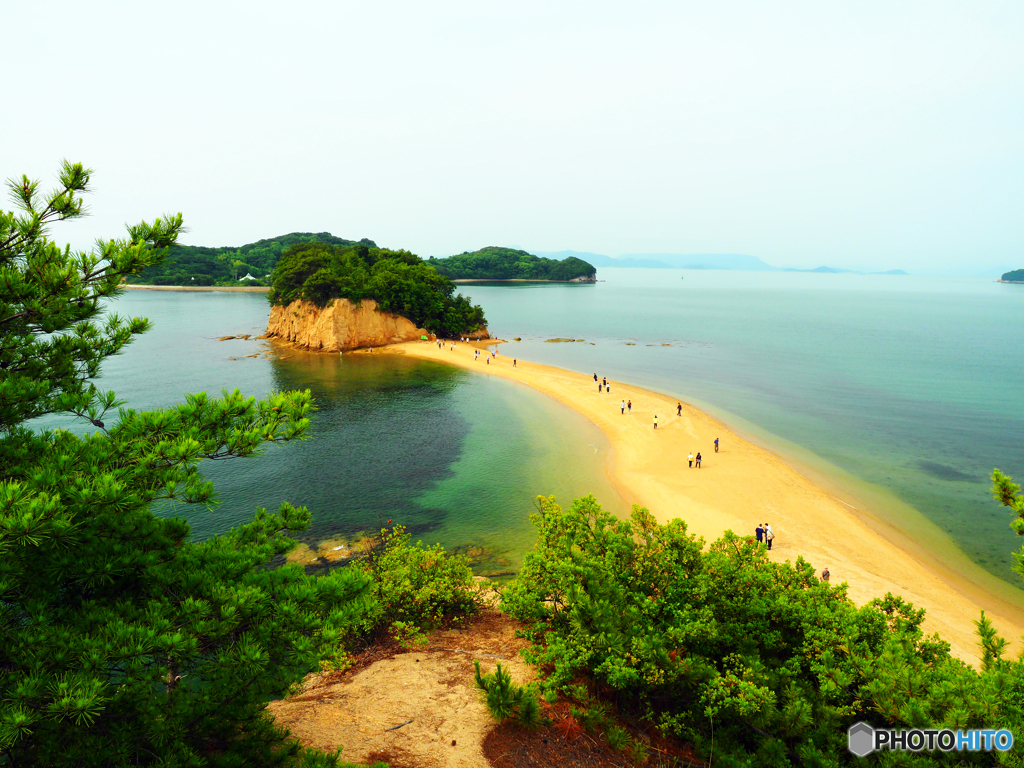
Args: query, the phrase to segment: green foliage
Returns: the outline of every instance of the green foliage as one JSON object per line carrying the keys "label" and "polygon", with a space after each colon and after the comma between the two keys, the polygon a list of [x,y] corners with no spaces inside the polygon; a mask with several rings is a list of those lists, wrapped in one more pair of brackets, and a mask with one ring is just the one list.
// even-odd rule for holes
{"label": "green foliage", "polygon": [[1002,281],[1013,282],[1024,282],[1024,269],[1019,269],[1006,273],[1004,273],[1001,278]]}
{"label": "green foliage", "polygon": [[436,268],[439,273],[451,279],[504,280],[511,279],[565,281],[594,278],[596,270],[591,264],[575,257],[558,260],[535,256],[525,251],[499,247],[487,247],[474,252],[469,252],[444,258],[431,257],[426,263]]}
{"label": "green foliage", "polygon": [[[304,750],[265,715],[265,703],[345,646],[373,608],[370,576],[353,569],[323,578],[309,578],[298,566],[267,567],[294,544],[290,534],[308,524],[308,511],[284,503],[276,513],[258,510],[252,520],[219,537],[195,543],[183,518],[155,516],[151,502],[174,499],[191,504],[212,502],[214,490],[198,471],[199,460],[254,456],[266,445],[303,438],[312,404],[309,392],[275,393],[260,403],[233,391],[215,399],[200,393],[173,407],[145,412],[122,409],[114,394],[94,387],[102,362],[147,328],[147,321],[106,315],[106,301],[120,292],[120,280],[156,264],[181,231],[180,213],[129,228],[126,239],[101,241],[93,253],[78,253],[58,246],[46,237],[50,223],[80,216],[91,171],[64,162],[58,189],[42,197],[37,183],[26,178],[9,183],[19,211],[0,213],[0,700],[0,765],[338,766],[338,756]],[[94,431],[79,436],[65,430],[37,431],[29,420],[49,414],[84,420]]]}
{"label": "green foliage", "polygon": [[610,747],[618,751],[623,751],[629,747],[631,740],[628,732],[620,726],[616,725],[611,725],[605,731],[605,738]]}
{"label": "green foliage", "polygon": [[511,676],[498,662],[496,672],[485,675],[481,673],[479,660],[474,660],[476,686],[482,691],[488,711],[498,723],[514,717],[522,727],[531,730],[539,726],[541,721],[540,706],[532,687],[519,686],[512,682]]}
{"label": "green foliage", "polygon": [[359,302],[366,298],[376,300],[379,310],[404,316],[417,325],[439,335],[451,337],[476,330],[485,324],[482,308],[471,304],[468,298],[455,294],[454,284],[416,256],[406,251],[392,251],[359,245],[344,247],[313,243],[293,246],[286,251],[274,270],[269,298],[272,304],[285,305],[296,300],[307,300],[323,308],[335,297]]}
{"label": "green foliage", "polygon": [[410,628],[429,629],[437,627],[449,620],[459,620],[474,614],[479,606],[473,584],[473,576],[467,557],[447,554],[439,545],[424,547],[421,542],[413,546],[410,536],[401,525],[391,529],[382,529],[382,550],[366,564],[365,571],[372,579],[374,606],[367,629],[398,626],[396,631],[406,640],[415,641],[417,633]]}
{"label": "green foliage", "polygon": [[628,523],[603,510],[591,496],[563,511],[552,498],[540,498],[533,519],[539,530],[536,551],[529,554],[520,575],[503,593],[503,606],[511,615],[531,623],[536,641],[527,658],[550,671],[544,686],[580,692],[576,681],[583,676],[614,694],[620,705],[691,742],[718,765],[840,765],[851,761],[846,748],[846,727],[859,720],[898,727],[992,727],[995,722],[1019,730],[1024,676],[1021,665],[1001,661],[1002,642],[986,629],[991,660],[980,674],[950,655],[948,644],[921,631],[924,613],[890,594],[858,609],[846,596],[845,587],[819,581],[806,561],[782,564],[769,561],[763,548],[730,532],[706,549],[679,520],[660,526],[646,510],[635,506]]}
{"label": "green foliage", "polygon": [[[213,247],[172,245],[163,260],[128,278],[129,283],[161,285],[223,285],[227,286],[248,285],[269,285],[269,275],[286,249],[300,243],[321,243],[333,246],[363,245],[376,248],[372,240],[351,241],[324,233],[293,233],[252,243],[238,247]],[[257,280],[239,282],[247,273]]]}

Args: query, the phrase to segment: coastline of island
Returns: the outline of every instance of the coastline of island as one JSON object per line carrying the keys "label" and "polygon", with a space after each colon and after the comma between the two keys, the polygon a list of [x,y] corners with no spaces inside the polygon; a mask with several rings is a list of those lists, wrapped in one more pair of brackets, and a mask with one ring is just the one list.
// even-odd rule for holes
{"label": "coastline of island", "polygon": [[[615,380],[610,393],[597,391],[597,384],[587,375],[527,361],[499,354],[486,365],[472,357],[476,348],[491,343],[446,345],[420,341],[381,348],[380,353],[406,354],[504,378],[529,386],[583,415],[602,430],[611,445],[608,472],[613,485],[627,504],[636,503],[648,508],[662,524],[676,518],[684,520],[691,532],[712,543],[727,529],[751,535],[758,522],[771,522],[776,535],[770,558],[782,561],[803,557],[819,572],[827,565],[834,583],[847,582],[849,595],[859,606],[891,592],[926,610],[925,630],[939,633],[959,658],[973,664],[980,658],[974,624],[982,609],[1013,646],[1024,632],[1024,610],[958,575],[928,562],[878,531],[881,524],[869,524],[855,509],[816,484],[780,456],[745,439],[718,420],[683,401]],[[701,452],[704,464],[700,469],[687,467],[687,454]],[[631,414],[619,413],[622,400],[633,402]],[[721,453],[713,452],[714,438],[721,439]],[[658,430],[653,429],[653,415],[660,417]],[[682,404],[682,414],[677,416],[677,402]]]}

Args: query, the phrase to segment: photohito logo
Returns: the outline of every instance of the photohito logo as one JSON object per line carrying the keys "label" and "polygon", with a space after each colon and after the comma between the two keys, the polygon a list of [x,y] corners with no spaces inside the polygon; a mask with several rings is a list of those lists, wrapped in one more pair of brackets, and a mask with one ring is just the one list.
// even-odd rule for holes
{"label": "photohito logo", "polygon": [[954,751],[1008,751],[1014,745],[1013,733],[1005,729],[979,729],[964,731],[925,729],[877,729],[864,722],[859,722],[848,728],[848,750],[861,758],[877,750],[918,751],[938,749],[945,752]]}

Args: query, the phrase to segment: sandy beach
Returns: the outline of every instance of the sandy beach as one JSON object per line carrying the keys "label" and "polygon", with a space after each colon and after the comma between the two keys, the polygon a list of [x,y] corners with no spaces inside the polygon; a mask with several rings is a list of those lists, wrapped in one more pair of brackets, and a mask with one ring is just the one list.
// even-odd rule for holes
{"label": "sandy beach", "polygon": [[[511,345],[489,363],[472,358],[477,345],[458,344],[455,350],[426,342],[410,342],[380,350],[387,353],[407,354],[517,381],[543,393],[584,415],[604,432],[612,449],[608,472],[623,500],[647,507],[662,523],[678,517],[686,521],[689,530],[711,542],[728,529],[752,536],[758,522],[770,522],[776,535],[770,557],[780,562],[805,557],[819,572],[827,565],[833,584],[847,582],[850,596],[858,605],[891,591],[927,611],[926,631],[939,633],[958,657],[973,663],[979,657],[974,623],[983,608],[1001,633],[1015,644],[1024,632],[1024,611],[998,598],[960,584],[873,530],[838,499],[822,490],[777,455],[738,436],[718,420],[683,402],[681,416],[677,416],[677,400],[634,386],[610,380],[611,392],[599,392],[592,376],[520,360],[514,369]],[[687,468],[687,454],[701,452],[702,468]],[[620,414],[620,401],[632,401],[632,414]],[[714,438],[720,438],[720,453],[714,453]],[[652,427],[655,413],[660,421],[657,430]]]}

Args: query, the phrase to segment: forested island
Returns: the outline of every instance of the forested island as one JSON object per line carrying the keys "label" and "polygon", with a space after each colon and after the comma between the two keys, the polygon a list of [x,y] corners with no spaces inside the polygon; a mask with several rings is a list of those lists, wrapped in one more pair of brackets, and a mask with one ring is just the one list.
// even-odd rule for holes
{"label": "forested island", "polygon": [[1024,283],[1024,269],[1019,269],[1006,273],[1004,273],[1001,278],[1001,282],[1019,282]]}
{"label": "forested island", "polygon": [[294,244],[284,252],[272,273],[269,300],[274,306],[284,306],[298,300],[307,301],[323,309],[334,299],[346,299],[357,304],[365,299],[375,300],[379,310],[406,317],[418,327],[443,336],[451,337],[473,332],[485,325],[482,307],[472,305],[470,299],[456,293],[454,284],[417,256],[407,251],[396,251],[359,244],[332,244],[318,241]]}
{"label": "forested island", "polygon": [[588,262],[571,256],[561,260],[539,257],[522,250],[499,247],[486,247],[473,252],[468,252],[443,258],[432,257],[426,261],[441,274],[453,280],[525,280],[571,282],[596,282],[596,268]]}
{"label": "forested island", "polygon": [[175,245],[170,248],[164,260],[127,279],[128,284],[196,286],[236,286],[242,284],[266,286],[270,284],[270,274],[285,251],[292,246],[301,243],[316,243],[343,247],[357,245],[376,248],[376,244],[368,239],[353,241],[337,237],[328,232],[314,233],[293,232],[285,235],[261,240],[238,247],[214,247]]}

